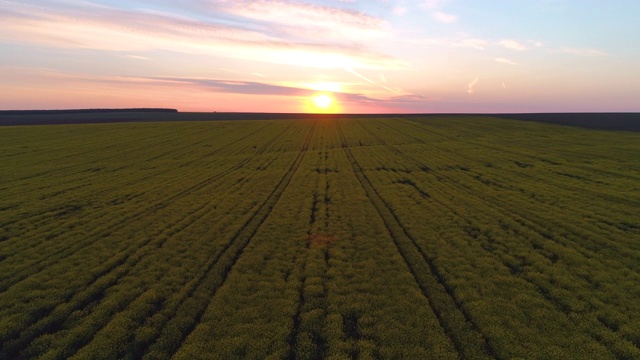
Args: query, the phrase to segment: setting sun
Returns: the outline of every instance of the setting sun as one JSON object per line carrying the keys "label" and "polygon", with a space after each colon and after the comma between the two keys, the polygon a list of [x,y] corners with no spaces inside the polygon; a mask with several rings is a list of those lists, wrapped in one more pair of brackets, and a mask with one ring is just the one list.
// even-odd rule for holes
{"label": "setting sun", "polygon": [[325,94],[320,95],[316,96],[313,99],[314,105],[322,109],[326,109],[330,107],[333,101],[332,98]]}
{"label": "setting sun", "polygon": [[328,93],[320,93],[309,98],[307,101],[306,111],[313,113],[335,113],[339,112],[338,105],[334,97],[333,97]]}

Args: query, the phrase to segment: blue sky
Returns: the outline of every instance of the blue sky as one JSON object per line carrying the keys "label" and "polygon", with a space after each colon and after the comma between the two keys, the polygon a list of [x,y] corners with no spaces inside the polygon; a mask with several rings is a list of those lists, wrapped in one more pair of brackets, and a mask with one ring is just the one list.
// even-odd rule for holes
{"label": "blue sky", "polygon": [[[204,0],[74,1],[64,0],[0,1],[0,109],[82,108],[87,107],[174,107],[184,111],[242,111],[439,112],[640,111],[640,102],[636,100],[640,85],[640,1],[553,0],[493,1],[448,0],[298,1],[271,0],[249,1]],[[330,108],[317,108],[308,100],[323,93],[335,100]]]}

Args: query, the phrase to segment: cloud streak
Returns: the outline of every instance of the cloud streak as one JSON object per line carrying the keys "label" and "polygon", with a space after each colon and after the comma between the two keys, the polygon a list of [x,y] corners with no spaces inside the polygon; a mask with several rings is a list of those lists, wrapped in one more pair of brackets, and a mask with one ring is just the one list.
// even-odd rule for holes
{"label": "cloud streak", "polygon": [[[351,68],[345,68],[346,71],[367,82],[373,85],[377,86],[395,94],[399,94],[401,92],[399,91],[378,83],[368,78]],[[385,81],[386,83],[386,78]]]}
{"label": "cloud streak", "polygon": [[245,1],[214,1],[208,6],[217,12],[222,11],[229,14],[250,20],[259,25],[264,23],[266,31],[283,32],[290,36],[301,38],[305,41],[329,40],[342,42],[363,41],[390,37],[390,25],[384,20],[358,11],[292,1],[273,0]]}
{"label": "cloud streak", "polygon": [[299,88],[275,85],[265,83],[248,81],[235,81],[214,79],[198,78],[162,77],[149,77],[143,79],[157,82],[162,85],[174,86],[174,84],[195,86],[204,90],[224,93],[228,93],[248,95],[265,95],[286,96],[303,97],[312,95],[315,91]]}
{"label": "cloud streak", "polygon": [[511,60],[503,58],[494,58],[495,61],[501,63],[512,65],[516,65],[517,63]]}
{"label": "cloud streak", "polygon": [[[203,93],[230,94],[258,96],[277,96],[287,98],[308,98],[315,95],[320,91],[294,86],[286,86],[255,81],[241,81],[221,79],[165,76],[150,77],[128,76],[103,76],[75,73],[62,72],[50,69],[39,69],[16,67],[0,67],[0,75],[9,83],[21,83],[27,86],[34,82],[43,81],[70,89],[89,89],[107,87],[111,89],[133,89],[146,91],[153,90],[157,93],[179,93],[185,91],[190,91]],[[383,102],[386,100],[367,96],[359,93],[332,92],[333,97],[344,102],[362,103]]]}
{"label": "cloud streak", "polygon": [[[259,82],[245,81],[233,81],[216,79],[196,78],[164,77],[147,77],[140,80],[155,82],[159,85],[172,87],[176,85],[197,87],[201,90],[223,93],[250,95],[280,96],[289,97],[308,98],[316,95],[319,91],[295,87],[277,85]],[[333,92],[331,95],[339,101],[360,103],[365,102],[379,102],[384,100],[382,100],[355,93]]]}
{"label": "cloud streak", "polygon": [[515,40],[509,39],[504,39],[500,41],[499,40],[499,44],[505,48],[518,51],[523,51],[527,50],[527,47],[523,44]]}
{"label": "cloud streak", "polygon": [[476,77],[468,84],[467,89],[467,93],[470,94],[470,95],[475,93],[475,87],[477,83],[478,83],[480,79],[477,77]]}

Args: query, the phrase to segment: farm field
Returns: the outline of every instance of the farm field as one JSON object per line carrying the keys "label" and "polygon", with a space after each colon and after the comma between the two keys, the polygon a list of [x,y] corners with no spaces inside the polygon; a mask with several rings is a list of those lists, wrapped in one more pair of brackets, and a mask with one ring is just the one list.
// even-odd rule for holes
{"label": "farm field", "polygon": [[28,126],[0,127],[0,359],[176,358],[245,359],[640,359],[640,133],[601,131],[487,117],[445,117],[437,118],[346,118]]}

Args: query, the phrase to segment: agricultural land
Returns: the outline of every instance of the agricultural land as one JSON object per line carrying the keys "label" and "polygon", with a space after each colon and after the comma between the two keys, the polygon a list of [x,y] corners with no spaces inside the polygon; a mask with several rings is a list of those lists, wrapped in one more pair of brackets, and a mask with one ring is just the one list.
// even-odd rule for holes
{"label": "agricultural land", "polygon": [[312,117],[293,119],[16,126],[0,127],[0,359],[502,359],[640,359],[640,133],[607,131],[478,116],[349,118]]}

